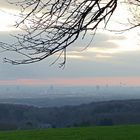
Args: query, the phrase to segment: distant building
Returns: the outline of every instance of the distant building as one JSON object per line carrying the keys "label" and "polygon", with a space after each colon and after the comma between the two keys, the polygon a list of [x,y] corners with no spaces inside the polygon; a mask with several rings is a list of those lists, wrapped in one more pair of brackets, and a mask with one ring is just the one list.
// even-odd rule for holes
{"label": "distant building", "polygon": [[41,123],[43,124],[39,124],[38,128],[52,128],[52,125],[47,123]]}

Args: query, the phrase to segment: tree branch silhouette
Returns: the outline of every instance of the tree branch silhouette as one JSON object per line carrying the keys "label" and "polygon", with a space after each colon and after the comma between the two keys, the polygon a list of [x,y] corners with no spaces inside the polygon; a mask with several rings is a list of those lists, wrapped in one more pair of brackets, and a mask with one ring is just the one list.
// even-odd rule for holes
{"label": "tree branch silhouette", "polygon": [[58,52],[64,55],[64,60],[61,64],[62,67],[66,61],[66,48],[70,46],[73,43],[82,35],[83,39],[86,35],[87,31],[91,31],[95,33],[99,25],[104,21],[104,25],[106,26],[117,6],[117,0],[60,0],[47,0],[47,2],[44,0],[24,0],[11,4],[15,4],[21,7],[20,19],[21,18],[20,22],[16,23],[16,27],[23,31],[22,33],[14,37],[18,40],[13,44],[9,44],[1,42],[0,45],[5,51],[12,51],[22,55],[24,59],[14,60],[6,58],[3,61],[11,63],[15,65],[20,64],[27,64],[37,62],[42,60]]}

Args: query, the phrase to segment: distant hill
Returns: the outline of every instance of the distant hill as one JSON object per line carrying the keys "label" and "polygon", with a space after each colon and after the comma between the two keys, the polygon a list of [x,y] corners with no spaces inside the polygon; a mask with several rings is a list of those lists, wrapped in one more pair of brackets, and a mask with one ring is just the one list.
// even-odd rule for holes
{"label": "distant hill", "polygon": [[120,101],[115,101],[97,102],[93,102],[89,104],[83,104],[76,106],[51,107],[45,108],[46,107],[42,108],[32,106],[22,105],[4,104],[0,104],[0,128],[1,130],[14,129],[27,129],[38,128],[59,127],[64,127],[83,126],[87,126],[104,125],[108,125],[129,124],[140,124],[140,100],[122,100]]}
{"label": "distant hill", "polygon": [[38,98],[6,98],[0,99],[0,103],[15,104],[26,105],[40,107],[59,107],[67,105],[79,105],[85,103],[87,103],[85,104],[95,101],[99,101],[95,98],[93,97],[67,97],[63,96],[65,97],[55,97],[51,98],[51,97],[46,98],[48,97],[40,98],[42,97]]}

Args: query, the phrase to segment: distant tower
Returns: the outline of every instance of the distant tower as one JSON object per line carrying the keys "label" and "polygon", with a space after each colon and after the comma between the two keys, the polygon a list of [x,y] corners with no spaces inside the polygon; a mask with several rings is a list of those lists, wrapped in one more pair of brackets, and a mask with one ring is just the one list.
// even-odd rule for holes
{"label": "distant tower", "polygon": [[96,87],[96,90],[100,90],[100,86],[98,84]]}
{"label": "distant tower", "polygon": [[54,92],[54,88],[52,84],[48,89],[47,92],[49,94],[53,94]]}

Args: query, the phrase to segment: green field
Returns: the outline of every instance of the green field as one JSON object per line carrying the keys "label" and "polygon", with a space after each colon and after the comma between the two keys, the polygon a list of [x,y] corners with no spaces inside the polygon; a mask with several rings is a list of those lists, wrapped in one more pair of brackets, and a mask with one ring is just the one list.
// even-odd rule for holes
{"label": "green field", "polygon": [[140,125],[129,125],[127,126],[117,126],[99,127],[89,127],[73,128],[69,128],[53,129],[35,130],[14,131],[0,132],[0,140],[140,140]]}

